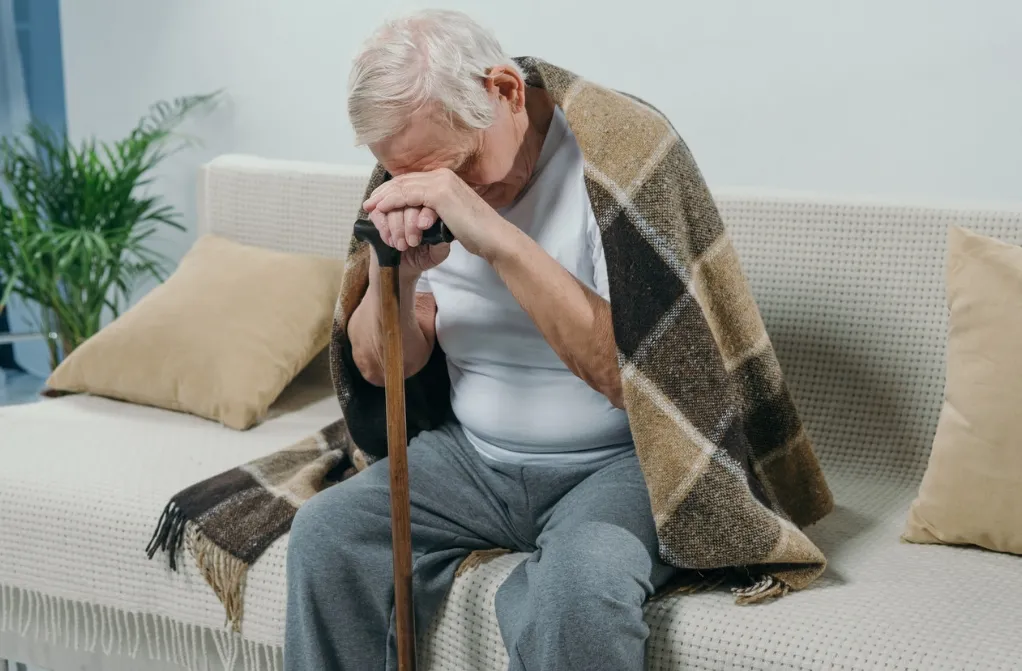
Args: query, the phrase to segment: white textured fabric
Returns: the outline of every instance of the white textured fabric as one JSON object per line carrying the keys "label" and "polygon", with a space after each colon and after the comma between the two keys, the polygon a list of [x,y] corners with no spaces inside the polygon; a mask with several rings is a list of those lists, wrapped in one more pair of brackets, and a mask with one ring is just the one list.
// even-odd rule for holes
{"label": "white textured fabric", "polygon": [[[607,398],[571,372],[550,345],[493,268],[485,261],[455,242],[443,264],[426,271],[419,280],[418,291],[433,294],[437,305],[436,335],[447,356],[453,412],[462,425],[468,439],[485,459],[516,464],[595,463],[634,449],[626,412],[613,406]],[[556,109],[527,190],[500,213],[524,232],[582,283],[609,300],[607,272],[598,225],[592,211],[584,179],[582,153],[560,107]]]}
{"label": "white textured fabric", "polygon": [[798,407],[828,471],[870,478],[880,476],[916,479],[922,476],[942,401],[947,317],[944,282],[947,230],[952,223],[1016,244],[1022,243],[1022,207],[997,209],[962,206],[916,207],[863,199],[852,200],[793,193],[767,193],[722,190],[714,193],[717,204],[730,231]]}
{"label": "white textured fabric", "polygon": [[306,162],[270,160],[246,155],[223,155],[200,168],[198,191],[199,233],[214,233],[240,242],[288,252],[315,254],[345,258],[354,223],[360,209],[369,172],[367,168]]}
{"label": "white textured fabric", "polygon": [[[166,501],[183,487],[306,437],[337,417],[339,410],[322,357],[272,406],[270,421],[242,433],[194,416],[89,396],[73,396],[0,409],[0,625],[0,632],[19,632],[64,641],[75,636],[73,622],[85,623],[78,649],[129,652],[137,647],[143,657],[161,642],[143,632],[163,630],[163,645],[174,640],[174,650],[202,631],[225,631],[224,610],[185,552],[180,572],[170,572],[164,555],[148,560],[143,551]],[[245,645],[270,644],[257,653],[277,656],[284,622],[284,561],[285,539],[272,545],[248,575],[244,641],[223,633],[222,645],[241,654]],[[143,623],[135,613],[158,615],[158,620]],[[245,669],[274,667],[244,665]]]}
{"label": "white textured fabric", "polygon": [[[951,222],[1012,242],[1022,243],[1022,210],[930,209],[804,195],[721,191],[716,193],[790,384],[837,498],[837,510],[809,532],[831,560],[826,574],[813,588],[761,606],[737,607],[727,592],[668,599],[648,605],[650,669],[1015,669],[1022,658],[1021,558],[977,550],[900,543],[905,513],[924,469],[943,392],[945,321],[943,271],[946,229]],[[92,398],[71,398],[0,410],[0,619],[0,646],[27,620],[11,584],[49,597],[30,598],[52,628],[60,629],[63,598],[113,608],[93,610],[95,622],[112,624],[123,611],[155,614],[184,668],[203,668],[189,641],[223,640],[223,609],[190,564],[175,576],[160,562],[146,562],[141,551],[167,497],[184,485],[301,437],[337,415],[336,402],[329,398],[295,413],[280,409],[268,424],[246,433],[231,432],[196,419]],[[217,161],[204,172],[203,210],[208,227],[222,234],[283,249],[343,254],[351,218],[351,192],[359,198],[366,171],[288,164],[275,176],[275,163],[232,157]],[[493,611],[495,589],[521,555],[501,557],[459,579],[422,645],[423,668],[440,670],[501,669],[507,664]],[[237,668],[278,668],[284,609],[284,538],[256,563],[248,581],[243,643],[224,644],[237,655]],[[117,628],[106,627],[92,634],[116,652]],[[19,640],[34,641],[48,630],[28,624]],[[140,637],[139,670],[152,634]],[[122,617],[125,641],[132,641],[130,618]],[[64,638],[47,644],[63,651]],[[211,642],[206,656],[219,660]],[[87,659],[82,668],[102,668]]]}

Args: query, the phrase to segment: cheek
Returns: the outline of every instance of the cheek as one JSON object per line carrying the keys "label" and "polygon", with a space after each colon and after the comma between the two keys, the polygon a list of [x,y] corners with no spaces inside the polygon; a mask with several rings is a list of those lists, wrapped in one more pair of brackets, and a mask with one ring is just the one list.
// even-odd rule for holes
{"label": "cheek", "polygon": [[514,165],[518,147],[513,134],[503,119],[498,119],[494,126],[485,131],[481,139],[480,157],[472,167],[472,180],[478,185],[487,185],[505,181],[508,177]]}
{"label": "cheek", "polygon": [[491,151],[480,161],[473,171],[476,175],[478,184],[492,184],[503,181],[506,179],[510,172],[514,162],[514,156],[502,151]]}

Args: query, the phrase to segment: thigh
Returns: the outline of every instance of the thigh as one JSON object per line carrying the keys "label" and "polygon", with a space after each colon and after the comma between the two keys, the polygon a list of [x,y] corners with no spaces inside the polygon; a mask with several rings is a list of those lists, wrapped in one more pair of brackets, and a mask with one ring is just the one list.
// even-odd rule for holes
{"label": "thigh", "polygon": [[[504,546],[512,542],[511,527],[505,508],[493,490],[495,484],[462,444],[464,437],[456,427],[445,427],[434,431],[424,432],[410,442],[408,454],[413,550],[418,554],[456,547],[472,550]],[[390,459],[382,459],[352,478],[337,484],[312,497],[299,512],[305,526],[314,521],[314,526],[337,537],[339,542],[390,544]]]}
{"label": "thigh", "polygon": [[648,568],[651,586],[655,589],[667,581],[674,569],[661,560],[659,553],[659,543],[647,487],[636,455],[631,454],[614,461],[595,472],[577,485],[548,510],[537,541],[541,556],[549,553],[559,557],[578,555],[577,560],[582,562],[593,561],[603,566],[605,570],[615,571],[615,564],[633,567],[640,563]]}

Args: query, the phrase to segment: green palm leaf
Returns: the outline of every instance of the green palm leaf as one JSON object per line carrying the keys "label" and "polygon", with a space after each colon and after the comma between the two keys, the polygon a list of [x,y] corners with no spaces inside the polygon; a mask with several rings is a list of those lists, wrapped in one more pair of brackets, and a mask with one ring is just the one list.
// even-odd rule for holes
{"label": "green palm leaf", "polygon": [[[6,188],[0,190],[0,311],[13,294],[39,305],[44,328],[55,327],[66,350],[76,347],[100,328],[104,309],[117,316],[139,285],[148,280],[163,281],[174,263],[153,247],[163,231],[185,231],[178,212],[158,196],[145,192],[154,179],[153,170],[167,157],[195,142],[177,131],[184,119],[213,108],[220,102],[221,91],[155,103],[124,138],[108,143],[89,137],[77,143],[39,123],[31,123],[20,137],[0,139],[0,177]],[[57,363],[55,344],[51,343],[51,363]]]}

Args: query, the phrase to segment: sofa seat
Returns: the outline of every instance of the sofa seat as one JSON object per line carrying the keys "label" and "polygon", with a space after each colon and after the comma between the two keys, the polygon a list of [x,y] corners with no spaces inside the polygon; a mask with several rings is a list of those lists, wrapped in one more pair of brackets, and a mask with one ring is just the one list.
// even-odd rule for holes
{"label": "sofa seat", "polygon": [[[275,418],[243,434],[191,416],[89,396],[73,396],[0,410],[0,583],[2,590],[0,629],[31,626],[42,641],[75,643],[114,656],[155,656],[189,666],[192,646],[231,668],[279,668],[285,609],[285,537],[273,545],[248,574],[243,636],[226,633],[222,607],[189,560],[175,574],[161,558],[149,562],[142,550],[168,497],[184,486],[307,435],[336,415],[336,401],[323,389],[295,409],[278,405]],[[915,489],[914,481],[870,477],[860,469],[827,472],[839,503],[836,511],[810,532],[831,560],[828,571],[815,587],[762,606],[738,607],[726,591],[658,600],[647,606],[650,669],[865,669],[1011,669],[1022,656],[1022,611],[1013,603],[1022,591],[1022,567],[1016,557],[962,548],[910,545],[898,541],[904,514]],[[523,555],[498,558],[460,578],[421,646],[425,669],[501,669],[507,664],[493,609],[495,589]]]}
{"label": "sofa seat", "polygon": [[[170,571],[164,554],[149,560],[144,550],[165,504],[173,494],[196,481],[268,453],[308,435],[337,412],[337,400],[322,393],[319,400],[243,433],[192,416],[85,395],[67,397],[0,409],[0,600],[0,632],[28,626],[40,643],[79,640],[74,648],[173,660],[183,656],[181,640],[214,631],[226,632],[223,608],[185,551],[177,572]],[[279,542],[249,571],[244,637],[221,635],[226,657],[256,650],[257,645],[278,646],[284,622],[284,542]],[[59,670],[36,655],[1,655]],[[67,610],[80,629],[63,621]]]}
{"label": "sofa seat", "polygon": [[[914,491],[914,482],[873,480],[856,474],[828,473],[840,505],[834,513],[809,532],[831,561],[826,573],[812,588],[769,603],[740,608],[726,591],[670,598],[651,603],[646,610],[650,633],[647,668],[658,670],[845,669],[1016,670],[1022,655],[1022,611],[1016,601],[1022,590],[1022,566],[1019,558],[975,549],[915,545],[899,542],[901,527]],[[506,661],[492,605],[497,586],[522,557],[508,556],[497,559],[457,582],[433,630],[426,649],[427,659],[445,669],[505,668]]]}

